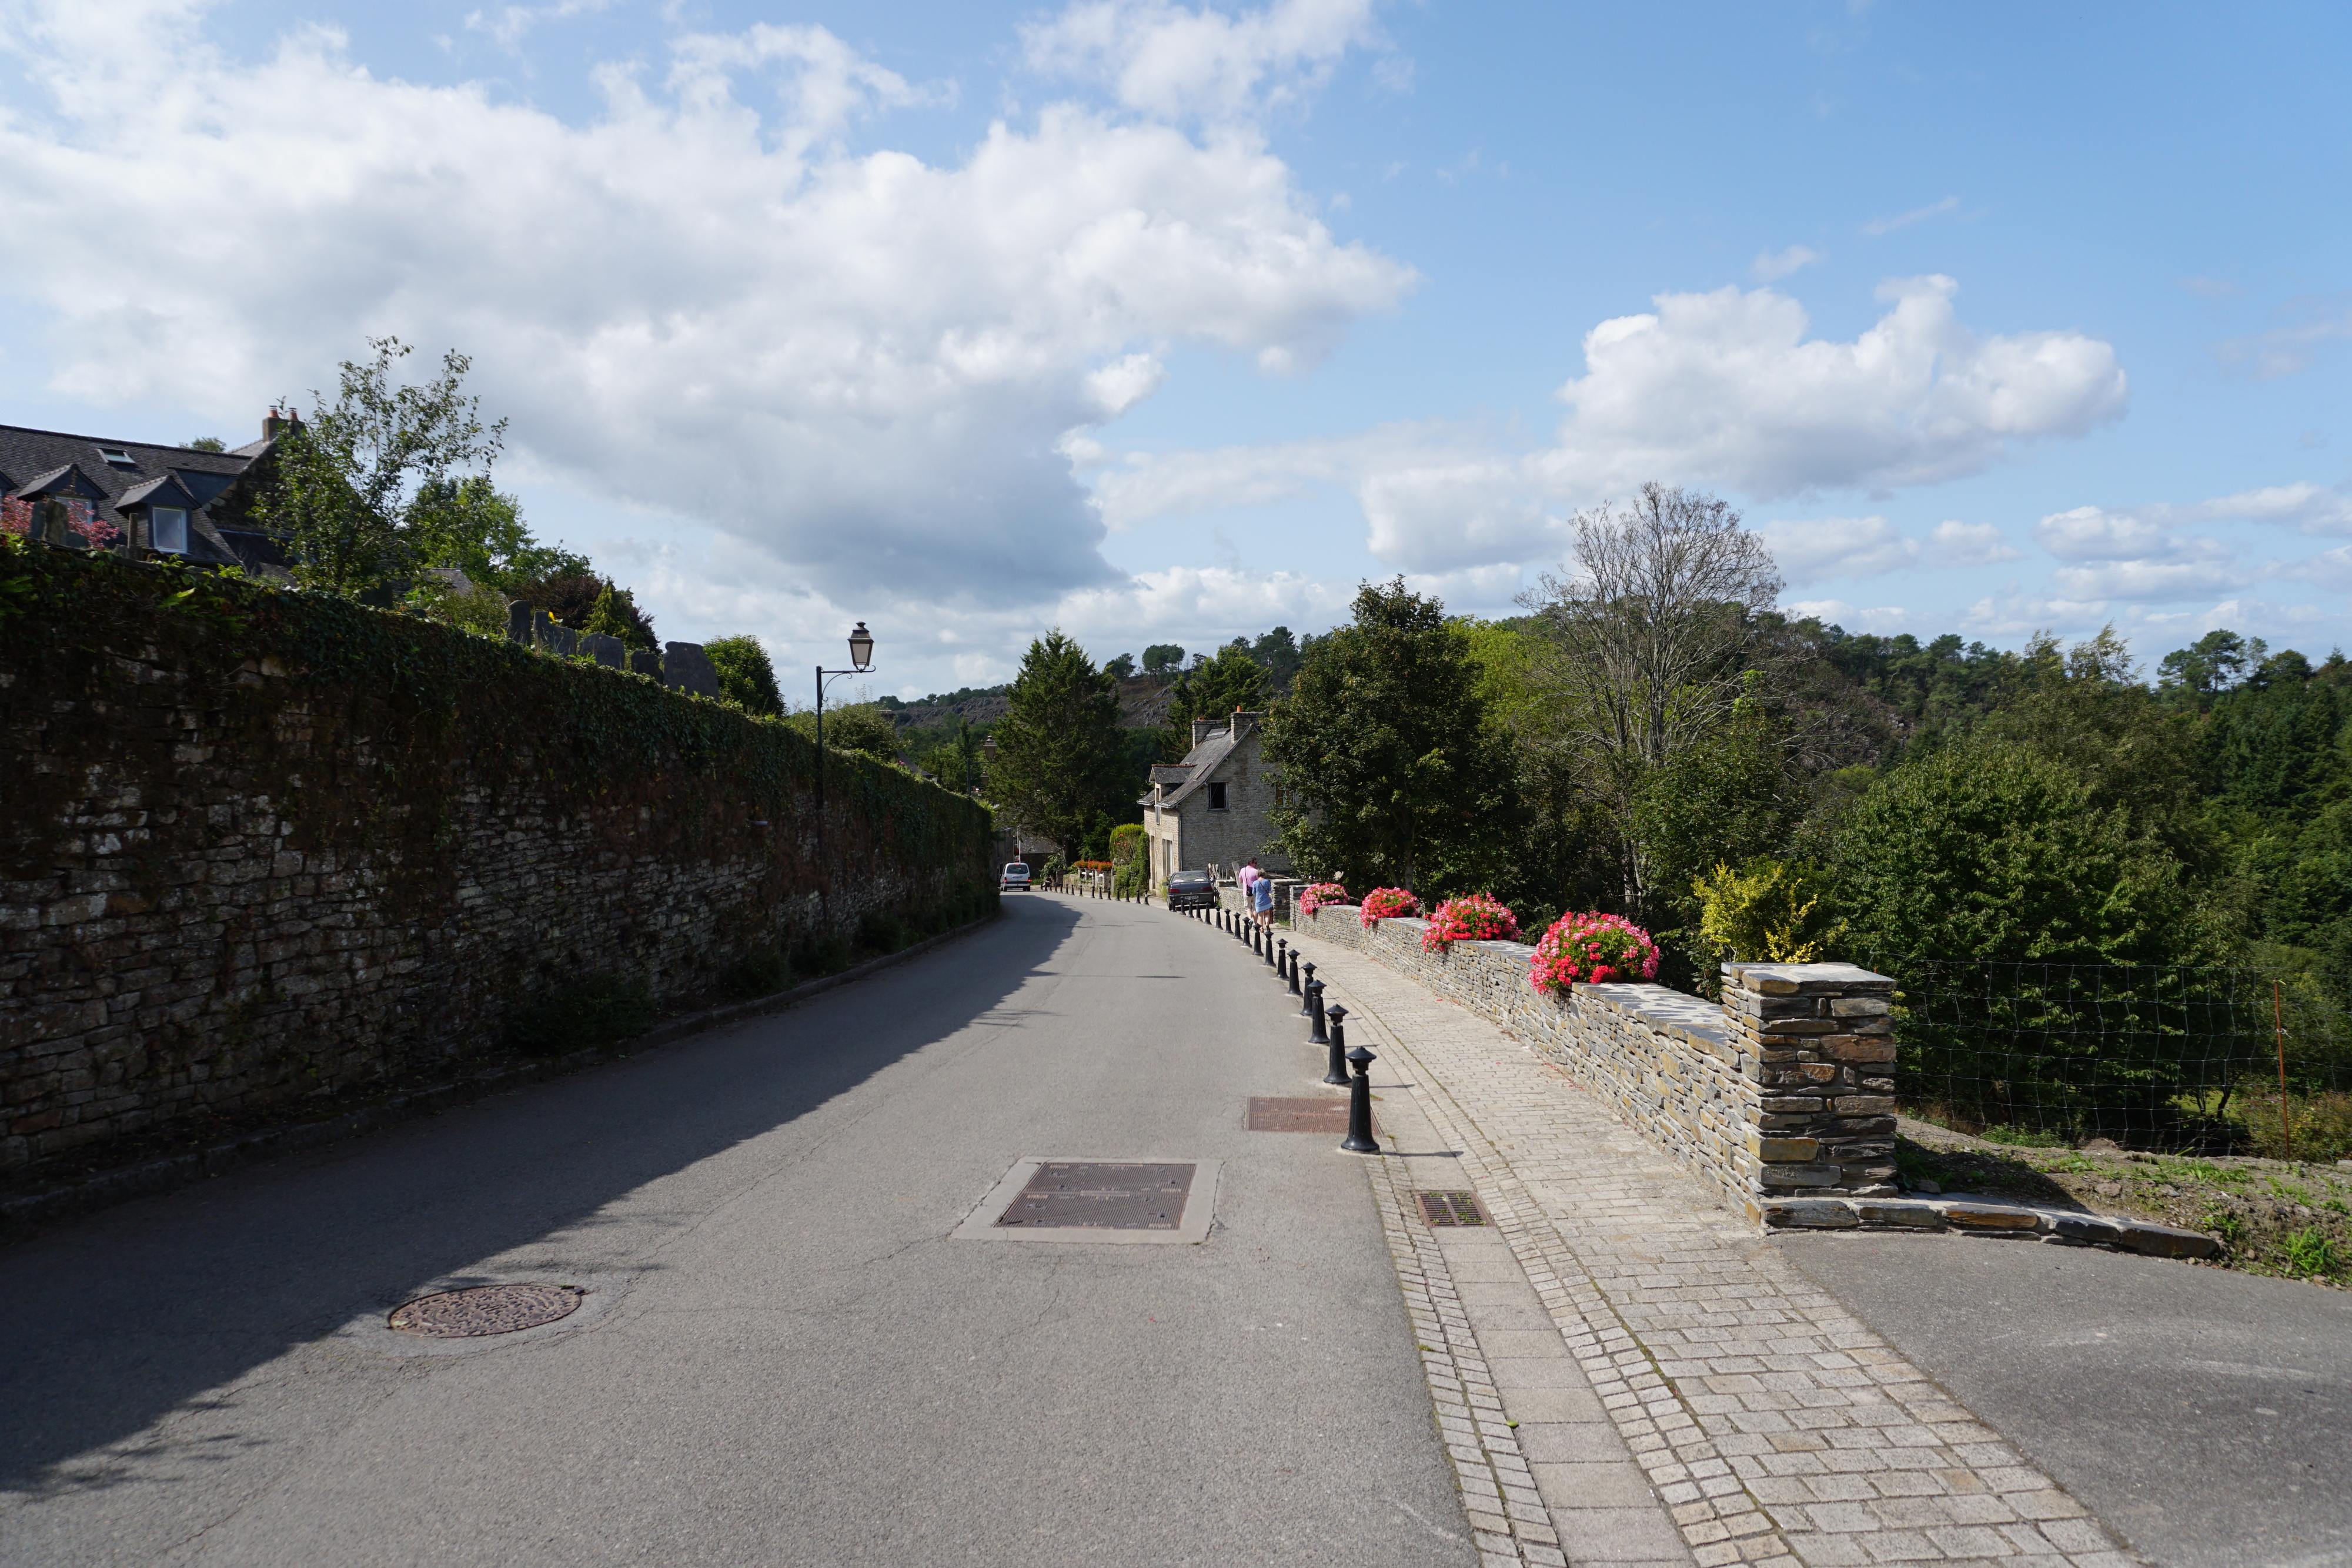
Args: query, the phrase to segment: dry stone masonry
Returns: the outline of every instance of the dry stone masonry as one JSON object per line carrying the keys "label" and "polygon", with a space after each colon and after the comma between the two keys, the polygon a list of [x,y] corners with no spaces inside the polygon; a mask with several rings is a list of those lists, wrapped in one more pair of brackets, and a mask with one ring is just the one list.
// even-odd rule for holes
{"label": "dry stone masonry", "polygon": [[1298,922],[1302,930],[1360,951],[1517,1033],[1754,1219],[1764,1220],[1768,1203],[1795,1194],[1859,1197],[1891,1194],[1893,1120],[1891,979],[1843,964],[1727,966],[1721,1006],[1651,983],[1575,986],[1567,998],[1534,990],[1529,982],[1530,946],[1516,942],[1460,942],[1440,954],[1423,950],[1421,919],[1391,919],[1364,930],[1355,905],[1328,905]]}
{"label": "dry stone masonry", "polygon": [[816,855],[813,747],[795,734],[688,694],[718,687],[700,649],[675,643],[654,678],[340,602],[14,547],[0,549],[0,576],[26,586],[0,637],[0,1176],[137,1133],[259,1113],[299,1117],[307,1102],[493,1049],[513,1009],[552,988],[603,976],[662,997],[694,997],[744,956],[859,935],[866,915],[937,922],[992,901],[988,813],[975,802],[861,758],[830,757],[824,857]]}

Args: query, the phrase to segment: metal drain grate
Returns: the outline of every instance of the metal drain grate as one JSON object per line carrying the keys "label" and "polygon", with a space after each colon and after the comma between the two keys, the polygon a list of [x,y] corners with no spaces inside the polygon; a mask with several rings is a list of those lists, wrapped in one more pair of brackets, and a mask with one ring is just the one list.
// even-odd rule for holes
{"label": "metal drain grate", "polygon": [[1489,1220],[1475,1195],[1470,1192],[1424,1192],[1416,1195],[1425,1223],[1433,1227],[1475,1227],[1487,1225]]}
{"label": "metal drain grate", "polygon": [[388,1326],[396,1331],[427,1337],[446,1338],[470,1337],[513,1333],[560,1320],[575,1311],[583,1294],[571,1288],[531,1283],[484,1286],[427,1295],[404,1304],[389,1314]]}
{"label": "metal drain grate", "polygon": [[994,1222],[999,1227],[1150,1230],[1177,1230],[1195,1172],[1192,1164],[1047,1162],[1041,1165],[1017,1196]]}

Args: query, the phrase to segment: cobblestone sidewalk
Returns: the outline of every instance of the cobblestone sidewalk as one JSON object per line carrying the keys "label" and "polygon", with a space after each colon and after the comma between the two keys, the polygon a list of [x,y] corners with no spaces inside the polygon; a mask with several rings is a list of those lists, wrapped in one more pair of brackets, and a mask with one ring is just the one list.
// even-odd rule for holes
{"label": "cobblestone sidewalk", "polygon": [[[1307,941],[1331,999],[1349,1006],[1349,1039],[1381,1054],[1374,1073],[1392,1155],[1369,1162],[1477,1542],[1487,1563],[1754,1563],[1778,1568],[1853,1568],[1887,1563],[2000,1563],[2008,1568],[2130,1568],[2137,1561],[2088,1511],[1779,1255],[1771,1244],[1609,1114],[1565,1074],[1485,1021],[1351,952]],[[1534,1348],[1571,1356],[1585,1386],[1559,1394],[1596,1402],[1648,1484],[1646,1503],[1680,1538],[1629,1534],[1625,1495],[1583,1496],[1612,1474],[1603,1461],[1565,1467],[1591,1481],[1540,1487],[1546,1466],[1529,1464],[1517,1416],[1533,1396],[1496,1384],[1482,1340],[1521,1339],[1516,1329],[1480,1328],[1447,1264],[1462,1251],[1421,1222],[1411,1189],[1475,1189],[1551,1330]]]}

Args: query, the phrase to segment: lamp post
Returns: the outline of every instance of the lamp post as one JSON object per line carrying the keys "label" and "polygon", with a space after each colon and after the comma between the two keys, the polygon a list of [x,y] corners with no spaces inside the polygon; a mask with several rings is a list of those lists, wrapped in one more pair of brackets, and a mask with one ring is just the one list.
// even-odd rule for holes
{"label": "lamp post", "polygon": [[816,808],[816,844],[821,901],[829,894],[829,868],[824,851],[825,811],[824,807],[825,760],[823,741],[823,707],[827,680],[849,674],[870,673],[874,639],[861,620],[848,636],[850,668],[828,671],[820,664],[815,669],[815,730],[817,749],[815,800]]}

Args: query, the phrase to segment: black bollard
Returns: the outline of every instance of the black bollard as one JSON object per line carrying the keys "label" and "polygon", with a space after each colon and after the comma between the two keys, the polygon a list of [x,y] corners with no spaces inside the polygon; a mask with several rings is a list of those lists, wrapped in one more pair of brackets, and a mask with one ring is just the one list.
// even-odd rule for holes
{"label": "black bollard", "polygon": [[1303,997],[1300,1016],[1311,1016],[1313,1010],[1310,992],[1306,988],[1314,986],[1315,965],[1309,961],[1303,966],[1306,977],[1302,987],[1297,971],[1300,967],[1294,961],[1293,989]]}
{"label": "black bollard", "polygon": [[1326,1014],[1322,1000],[1325,988],[1324,983],[1318,980],[1310,980],[1307,987],[1308,1015],[1311,1020],[1311,1029],[1308,1044],[1327,1044]]}
{"label": "black bollard", "polygon": [[1355,1068],[1351,1084],[1349,1134],[1340,1146],[1343,1151],[1363,1154],[1381,1152],[1372,1134],[1369,1065],[1378,1058],[1365,1048],[1359,1046],[1348,1053],[1347,1060]]}
{"label": "black bollard", "polygon": [[1301,956],[1299,950],[1294,947],[1291,951],[1289,971],[1287,978],[1287,988],[1292,995],[1301,995],[1301,981],[1300,977]]}
{"label": "black bollard", "polygon": [[1276,969],[1277,983],[1286,983],[1288,962],[1288,946],[1286,938],[1277,937],[1274,966]]}
{"label": "black bollard", "polygon": [[1321,1082],[1345,1087],[1349,1082],[1345,1063],[1347,1048],[1344,1032],[1344,1021],[1349,1010],[1343,1006],[1335,1004],[1328,1012],[1328,1027],[1327,1071]]}

